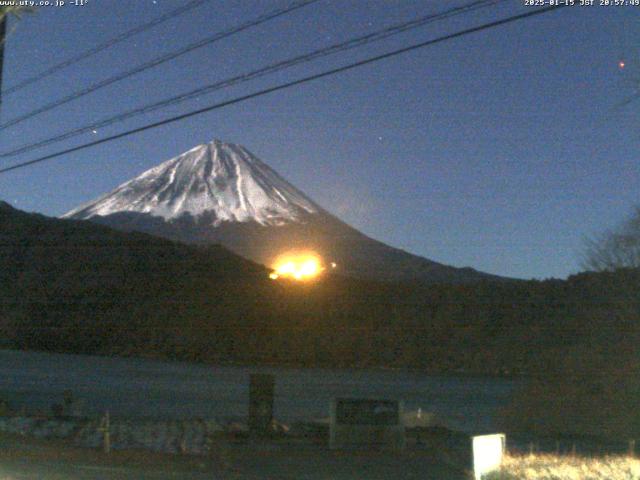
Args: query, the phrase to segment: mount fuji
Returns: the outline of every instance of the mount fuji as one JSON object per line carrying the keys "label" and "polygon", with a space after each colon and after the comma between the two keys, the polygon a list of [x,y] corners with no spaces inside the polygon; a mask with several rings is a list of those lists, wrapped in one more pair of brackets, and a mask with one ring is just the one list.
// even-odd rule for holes
{"label": "mount fuji", "polygon": [[282,253],[298,250],[313,251],[329,262],[334,262],[339,266],[337,273],[364,278],[387,280],[417,280],[447,283],[463,283],[502,278],[467,268],[454,268],[397,249],[370,238],[336,218],[302,193],[244,147],[216,140],[200,145],[145,172],[95,200],[80,206],[65,214],[63,218],[89,220],[127,231],[139,231],[190,244],[220,244],[240,255],[268,266]]}

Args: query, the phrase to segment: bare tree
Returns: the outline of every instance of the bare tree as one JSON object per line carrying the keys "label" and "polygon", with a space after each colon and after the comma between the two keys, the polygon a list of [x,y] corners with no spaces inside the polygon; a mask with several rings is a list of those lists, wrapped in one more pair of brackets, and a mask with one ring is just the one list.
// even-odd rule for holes
{"label": "bare tree", "polygon": [[0,20],[6,16],[10,14],[14,15],[18,17],[23,13],[26,13],[34,11],[32,7],[9,6],[0,6]]}
{"label": "bare tree", "polygon": [[2,90],[2,77],[4,58],[4,51],[6,39],[8,35],[7,32],[8,15],[12,15],[19,18],[22,13],[32,12],[34,9],[30,7],[16,6],[0,6],[0,93]]}
{"label": "bare tree", "polygon": [[616,229],[586,241],[586,249],[582,264],[585,269],[599,271],[612,271],[625,268],[640,268],[640,207],[635,207],[634,212],[629,219]]}

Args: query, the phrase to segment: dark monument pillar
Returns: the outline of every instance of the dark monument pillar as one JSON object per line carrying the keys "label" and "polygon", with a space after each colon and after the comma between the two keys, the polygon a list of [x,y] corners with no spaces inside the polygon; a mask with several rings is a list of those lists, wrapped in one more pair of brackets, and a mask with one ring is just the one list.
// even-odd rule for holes
{"label": "dark monument pillar", "polygon": [[250,433],[260,435],[267,435],[271,430],[271,426],[273,418],[274,392],[275,379],[273,375],[267,374],[250,374],[249,420],[248,423]]}

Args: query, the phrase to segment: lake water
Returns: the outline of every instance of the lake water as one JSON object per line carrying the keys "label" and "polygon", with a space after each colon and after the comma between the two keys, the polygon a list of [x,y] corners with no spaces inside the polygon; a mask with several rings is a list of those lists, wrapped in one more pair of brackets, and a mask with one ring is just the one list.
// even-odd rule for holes
{"label": "lake water", "polygon": [[328,417],[329,401],[336,397],[395,399],[404,401],[406,411],[422,410],[433,413],[448,426],[470,432],[493,431],[495,416],[499,408],[507,404],[518,382],[513,380],[481,378],[436,376],[400,371],[225,367],[175,362],[0,350],[0,397],[9,401],[12,407],[25,407],[29,410],[48,410],[51,404],[62,402],[62,393],[68,389],[85,402],[87,414],[101,414],[108,409],[113,416],[180,418],[210,418],[245,417],[248,408],[249,374],[254,373],[270,373],[275,375],[275,417],[283,422]]}

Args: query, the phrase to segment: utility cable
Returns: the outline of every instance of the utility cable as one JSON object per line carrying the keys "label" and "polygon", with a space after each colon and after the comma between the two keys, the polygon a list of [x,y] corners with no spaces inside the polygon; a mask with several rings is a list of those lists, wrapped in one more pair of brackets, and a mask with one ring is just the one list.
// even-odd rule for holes
{"label": "utility cable", "polygon": [[155,58],[134,68],[100,81],[64,97],[0,124],[0,131],[15,125],[65,104],[103,88],[174,59],[185,54],[243,31],[289,13],[320,0],[298,0],[286,7],[274,10],[264,14],[254,19],[218,33],[173,52]]}
{"label": "utility cable", "polygon": [[427,15],[416,19],[391,26],[384,29],[313,51],[309,53],[278,62],[253,71],[236,76],[163,100],[127,111],[39,141],[17,147],[12,150],[0,153],[0,159],[21,154],[75,137],[84,133],[92,132],[125,120],[198,97],[205,94],[252,80],[304,63],[310,62],[319,58],[352,49],[421,27],[429,23],[494,5],[507,0],[479,0],[460,7],[456,7],[440,13]]}
{"label": "utility cable", "polygon": [[113,135],[109,137],[84,144],[0,169],[0,174],[53,159],[71,153],[129,136],[205,113],[231,105],[240,103],[258,97],[347,71],[389,58],[467,35],[536,16],[563,8],[566,4],[561,4],[542,8],[525,13],[509,17],[460,31],[369,58],[343,66],[264,89],[245,95],[183,114]]}
{"label": "utility cable", "polygon": [[45,78],[61,70],[92,56],[113,46],[169,20],[177,17],[199,6],[209,0],[192,0],[186,4],[171,11],[145,24],[138,26],[94,47],[55,65],[40,73],[19,82],[13,86],[6,89],[1,93],[5,96],[11,94]]}

